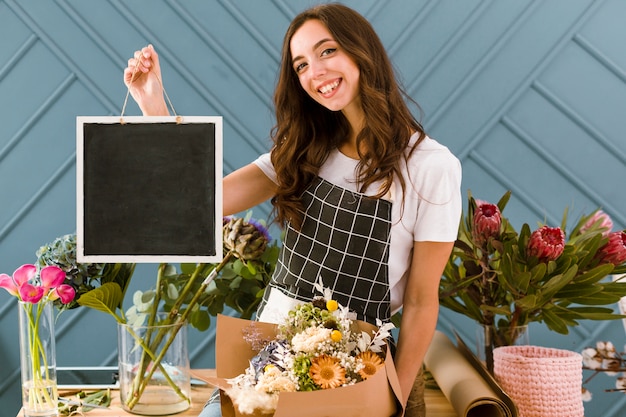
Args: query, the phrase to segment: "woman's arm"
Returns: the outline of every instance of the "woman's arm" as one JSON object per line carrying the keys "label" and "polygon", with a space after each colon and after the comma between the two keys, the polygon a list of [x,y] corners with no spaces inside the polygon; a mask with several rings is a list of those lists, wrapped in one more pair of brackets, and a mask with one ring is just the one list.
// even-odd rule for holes
{"label": "woman's arm", "polygon": [[439,308],[439,299],[438,295],[440,279],[453,247],[454,242],[414,242],[412,260],[406,289],[404,293],[402,315],[396,355],[394,359],[404,401],[405,405],[433,336],[437,323]]}
{"label": "woman's arm", "polygon": [[224,215],[231,215],[249,209],[254,206],[264,202],[274,196],[276,191],[276,184],[266,176],[260,168],[256,164],[251,163],[239,169],[224,177],[223,182],[223,211]]}
{"label": "woman's arm", "polygon": [[[145,116],[164,116],[169,114],[164,98],[159,58],[157,53],[151,44],[135,52],[133,58],[128,60],[128,65],[124,72],[124,82]],[[269,199],[275,194],[276,186],[256,165],[250,164],[233,172],[223,179],[223,215],[231,215],[246,210]]]}

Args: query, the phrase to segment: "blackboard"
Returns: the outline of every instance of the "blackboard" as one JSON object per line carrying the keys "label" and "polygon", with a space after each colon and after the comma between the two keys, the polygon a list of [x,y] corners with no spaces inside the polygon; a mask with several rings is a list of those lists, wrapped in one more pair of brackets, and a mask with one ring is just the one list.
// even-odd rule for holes
{"label": "blackboard", "polygon": [[219,262],[222,258],[222,117],[179,117],[173,117],[97,117],[77,117],[77,261],[82,262],[112,263],[117,262]]}

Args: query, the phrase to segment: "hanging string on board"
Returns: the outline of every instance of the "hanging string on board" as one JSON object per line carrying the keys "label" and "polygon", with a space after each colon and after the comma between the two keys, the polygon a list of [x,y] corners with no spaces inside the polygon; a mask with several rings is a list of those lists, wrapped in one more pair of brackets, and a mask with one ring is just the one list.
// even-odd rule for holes
{"label": "hanging string on board", "polygon": [[[139,64],[139,60],[135,60],[137,61],[133,70],[129,84],[127,90],[120,117],[120,124],[125,124],[123,117],[130,93],[130,89],[137,73]],[[155,74],[169,106],[171,108],[172,112],[176,118],[176,123],[178,124],[182,123],[182,116],[177,115],[173,105],[165,89],[161,79],[158,74]]]}

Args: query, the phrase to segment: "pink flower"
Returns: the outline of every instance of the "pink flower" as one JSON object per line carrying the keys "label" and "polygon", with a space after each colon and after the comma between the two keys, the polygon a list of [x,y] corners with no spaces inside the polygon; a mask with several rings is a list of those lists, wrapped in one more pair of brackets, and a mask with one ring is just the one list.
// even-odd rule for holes
{"label": "pink flower", "polygon": [[53,301],[59,298],[63,304],[68,304],[74,299],[75,295],[75,289],[71,286],[66,284],[62,284],[55,288],[50,294],[49,299]]}
{"label": "pink flower", "polygon": [[602,247],[598,251],[596,255],[602,263],[611,263],[616,266],[620,265],[626,261],[626,231],[616,231],[618,232],[613,232],[608,235],[608,242]]}
{"label": "pink flower", "polygon": [[36,275],[37,269],[35,265],[29,264],[25,264],[16,269],[13,275],[13,279],[16,285],[20,287],[24,284],[32,280]]}
{"label": "pink flower", "polygon": [[10,294],[15,296],[22,301],[29,302],[35,304],[45,298],[46,301],[53,301],[60,298],[62,303],[66,304],[72,301],[75,296],[75,289],[69,285],[63,283],[66,277],[62,269],[56,266],[47,266],[41,269],[39,276],[39,286],[34,279],[37,275],[37,267],[32,264],[25,264],[16,269],[12,277],[5,274],[0,274],[0,288],[6,289]]}
{"label": "pink flower", "polygon": [[29,264],[20,266],[13,274],[13,277],[11,277],[6,274],[0,274],[0,288],[4,288],[6,290],[12,295],[21,298],[20,293],[20,289],[23,285],[28,283],[36,274],[36,266]]}
{"label": "pink flower", "polygon": [[40,272],[41,284],[45,291],[55,288],[61,285],[64,281],[66,276],[64,271],[60,268],[56,266],[45,266]]}
{"label": "pink flower", "polygon": [[482,245],[488,242],[489,238],[498,236],[500,231],[501,223],[501,213],[497,205],[486,202],[480,200],[476,200],[477,207],[474,213],[473,224],[472,238],[478,245]]}
{"label": "pink flower", "polygon": [[21,300],[35,304],[39,302],[42,298],[44,294],[44,290],[41,286],[36,286],[27,282],[19,287],[19,295]]}
{"label": "pink flower", "polygon": [[611,231],[613,227],[613,222],[609,215],[608,215],[601,210],[597,210],[587,221],[580,229],[580,233],[583,233],[589,229],[595,224],[598,224],[600,230],[604,236],[608,236]]}
{"label": "pink flower", "polygon": [[3,288],[7,290],[10,294],[14,296],[18,296],[18,287],[10,276],[6,274],[0,274],[0,288]]}
{"label": "pink flower", "polygon": [[531,233],[527,248],[527,255],[537,257],[542,261],[547,261],[556,260],[563,252],[565,245],[565,235],[561,228],[544,226]]}

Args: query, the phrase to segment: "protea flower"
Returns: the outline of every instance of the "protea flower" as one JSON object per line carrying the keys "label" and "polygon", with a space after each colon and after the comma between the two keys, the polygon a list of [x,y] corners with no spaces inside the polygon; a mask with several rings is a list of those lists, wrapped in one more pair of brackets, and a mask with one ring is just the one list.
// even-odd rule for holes
{"label": "protea flower", "polygon": [[626,261],[626,231],[617,231],[608,234],[608,242],[602,247],[598,251],[596,255],[601,261],[603,263],[611,263],[616,266],[620,265]]}
{"label": "protea flower", "polygon": [[603,210],[599,210],[594,213],[580,229],[580,233],[584,233],[589,229],[595,224],[598,224],[600,230],[604,236],[608,236],[611,231],[613,227],[613,222],[609,215],[602,211]]}
{"label": "protea flower", "polygon": [[246,222],[241,218],[226,218],[223,228],[223,238],[224,246],[229,250],[234,252],[234,255],[244,260],[253,260],[259,258],[264,252],[269,241],[269,235],[266,228],[254,221]]}
{"label": "protea flower", "polygon": [[480,246],[488,242],[489,238],[498,236],[501,225],[501,213],[497,205],[482,201],[476,200],[477,205],[474,213],[472,237],[476,244]]}
{"label": "protea flower", "polygon": [[542,261],[546,261],[556,260],[563,252],[565,245],[565,235],[562,229],[558,227],[553,227],[543,226],[532,233],[529,240],[527,248],[527,256],[536,256]]}

